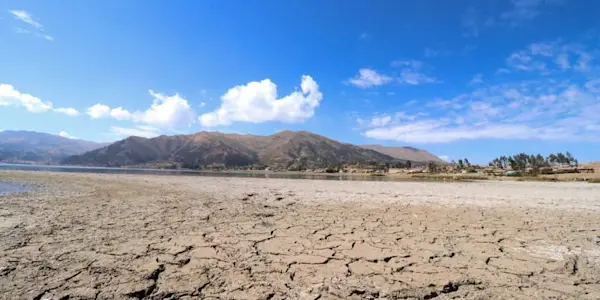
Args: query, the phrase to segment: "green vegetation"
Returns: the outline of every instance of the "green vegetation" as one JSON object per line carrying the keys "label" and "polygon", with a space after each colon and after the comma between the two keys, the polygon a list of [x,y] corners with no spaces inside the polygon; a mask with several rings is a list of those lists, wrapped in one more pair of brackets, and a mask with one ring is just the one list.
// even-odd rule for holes
{"label": "green vegetation", "polygon": [[579,162],[568,152],[564,153],[551,154],[544,158],[541,154],[533,155],[534,154],[528,155],[524,153],[521,153],[510,156],[502,156],[495,159],[488,164],[491,166],[502,169],[508,169],[509,167],[513,170],[524,171],[522,170],[530,169],[535,172],[539,171],[540,169],[559,165],[563,165],[577,167]]}

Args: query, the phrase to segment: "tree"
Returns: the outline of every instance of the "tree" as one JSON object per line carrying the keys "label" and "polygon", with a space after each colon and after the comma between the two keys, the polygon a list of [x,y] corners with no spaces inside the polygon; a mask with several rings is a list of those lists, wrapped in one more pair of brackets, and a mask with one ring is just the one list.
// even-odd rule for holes
{"label": "tree", "polygon": [[430,173],[434,173],[438,172],[438,165],[436,163],[432,162],[428,162],[427,165],[427,169],[428,169]]}
{"label": "tree", "polygon": [[407,160],[406,164],[406,168],[409,169],[412,167],[412,164],[410,160]]}
{"label": "tree", "polygon": [[500,159],[502,165],[501,167],[502,169],[506,169],[508,166],[508,157],[504,156],[501,156]]}
{"label": "tree", "polygon": [[464,167],[463,161],[464,160],[460,159],[458,161],[458,167],[459,169],[463,169]]}
{"label": "tree", "polygon": [[575,164],[576,159],[572,156],[570,152],[567,151],[566,154],[567,164],[572,165],[574,162]]}

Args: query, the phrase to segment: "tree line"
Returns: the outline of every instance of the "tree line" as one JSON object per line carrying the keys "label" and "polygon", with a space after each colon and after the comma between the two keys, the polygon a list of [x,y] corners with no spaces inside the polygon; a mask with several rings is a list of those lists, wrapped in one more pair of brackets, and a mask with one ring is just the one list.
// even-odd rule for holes
{"label": "tree line", "polygon": [[528,155],[524,153],[521,153],[510,156],[500,156],[488,164],[490,166],[502,169],[508,169],[509,167],[514,170],[525,170],[526,168],[530,168],[534,170],[539,170],[540,168],[561,165],[565,165],[577,167],[578,165],[578,160],[573,157],[571,153],[568,152],[564,153],[551,154],[544,158],[541,154],[533,155],[534,154]]}

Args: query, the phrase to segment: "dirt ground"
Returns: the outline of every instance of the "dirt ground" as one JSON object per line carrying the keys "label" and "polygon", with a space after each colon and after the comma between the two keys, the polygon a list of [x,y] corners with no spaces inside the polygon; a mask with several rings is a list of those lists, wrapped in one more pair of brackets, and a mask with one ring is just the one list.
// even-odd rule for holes
{"label": "dirt ground", "polygon": [[0,179],[30,183],[35,190],[18,194],[0,196],[0,299],[364,299],[600,299],[600,185],[583,183],[509,182],[373,182],[199,177],[181,176],[87,174],[28,172],[0,172]]}

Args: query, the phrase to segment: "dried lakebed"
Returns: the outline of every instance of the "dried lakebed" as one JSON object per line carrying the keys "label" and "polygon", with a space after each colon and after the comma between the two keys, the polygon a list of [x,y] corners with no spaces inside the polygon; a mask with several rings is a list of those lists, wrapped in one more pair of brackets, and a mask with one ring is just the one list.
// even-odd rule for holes
{"label": "dried lakebed", "polygon": [[600,233],[600,186],[580,183],[486,182],[365,182],[140,175],[0,172],[0,180],[22,181],[35,188],[30,192],[0,196],[0,299],[452,299],[600,299],[600,247],[595,239]]}

